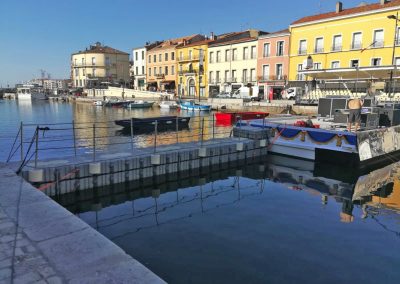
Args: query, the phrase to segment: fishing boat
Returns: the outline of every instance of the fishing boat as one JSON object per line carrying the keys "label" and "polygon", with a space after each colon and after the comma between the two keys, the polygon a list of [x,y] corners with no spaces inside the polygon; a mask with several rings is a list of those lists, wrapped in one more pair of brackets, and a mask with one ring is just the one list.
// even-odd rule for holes
{"label": "fishing boat", "polygon": [[104,105],[108,107],[120,108],[125,107],[133,101],[129,100],[122,100],[116,99],[118,100],[107,100]]}
{"label": "fishing boat", "polygon": [[211,105],[205,105],[197,104],[193,101],[189,101],[191,102],[181,102],[179,105],[181,109],[181,110],[196,111],[210,111],[211,109]]}
{"label": "fishing boat", "polygon": [[47,100],[48,98],[47,94],[42,89],[36,85],[26,84],[24,84],[17,87],[17,99],[20,100]]}
{"label": "fishing boat", "polygon": [[178,108],[178,104],[174,101],[162,101],[159,105],[160,108],[163,109],[174,109]]}
{"label": "fishing boat", "polygon": [[249,112],[231,111],[228,111],[224,112],[219,112],[215,113],[215,117],[217,125],[231,125],[240,120],[246,120],[259,119],[267,117],[270,114],[266,112]]}
{"label": "fishing boat", "polygon": [[153,106],[154,102],[150,102],[139,100],[140,101],[135,101],[131,102],[126,105],[126,108],[131,108],[129,109],[136,108],[151,108]]}
{"label": "fishing boat", "polygon": [[191,117],[164,116],[159,117],[139,118],[135,118],[120,120],[116,120],[115,124],[123,127],[123,131],[131,133],[131,128],[133,131],[133,133],[139,133],[154,132],[156,128],[156,122],[157,124],[157,131],[163,131],[174,130],[179,129],[177,130],[187,129]]}

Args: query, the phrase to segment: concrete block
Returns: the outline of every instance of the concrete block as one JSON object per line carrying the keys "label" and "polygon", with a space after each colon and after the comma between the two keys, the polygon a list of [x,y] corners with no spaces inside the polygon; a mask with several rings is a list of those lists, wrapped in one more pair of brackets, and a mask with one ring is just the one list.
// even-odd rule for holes
{"label": "concrete block", "polygon": [[44,177],[43,173],[44,173],[43,169],[32,169],[34,170],[29,170],[28,179],[31,182],[40,182],[44,181]]}
{"label": "concrete block", "polygon": [[239,142],[237,143],[236,144],[236,151],[243,151],[244,149],[244,143],[243,142]]}
{"label": "concrete block", "polygon": [[92,175],[96,174],[100,174],[102,173],[101,170],[101,163],[99,162],[93,162],[95,163],[90,163],[89,166],[89,174],[93,174]]}
{"label": "concrete block", "polygon": [[151,157],[151,164],[154,165],[160,165],[161,163],[161,155],[159,154],[152,154]]}
{"label": "concrete block", "polygon": [[198,156],[201,157],[205,157],[209,156],[207,154],[207,148],[201,147],[203,148],[199,148]]}
{"label": "concrete block", "polygon": [[267,140],[265,139],[263,139],[259,141],[260,147],[266,147],[267,145]]}

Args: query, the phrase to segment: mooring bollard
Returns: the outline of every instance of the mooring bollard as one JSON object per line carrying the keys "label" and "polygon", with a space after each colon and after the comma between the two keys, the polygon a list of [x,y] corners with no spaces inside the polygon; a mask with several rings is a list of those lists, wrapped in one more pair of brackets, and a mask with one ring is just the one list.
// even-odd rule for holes
{"label": "mooring bollard", "polygon": [[95,141],[96,135],[95,136],[96,127],[94,122],[93,127],[93,161],[97,160],[96,159],[96,145]]}
{"label": "mooring bollard", "polygon": [[75,123],[73,119],[72,123],[73,135],[73,141],[74,153],[75,157],[77,156],[76,145],[76,138],[75,127]]}
{"label": "mooring bollard", "polygon": [[133,155],[134,149],[134,144],[133,129],[133,118],[131,118],[130,128],[131,132],[131,149]]}
{"label": "mooring bollard", "polygon": [[158,126],[158,122],[159,121],[155,120],[155,127],[154,142],[154,153],[156,153],[157,143],[157,134]]}

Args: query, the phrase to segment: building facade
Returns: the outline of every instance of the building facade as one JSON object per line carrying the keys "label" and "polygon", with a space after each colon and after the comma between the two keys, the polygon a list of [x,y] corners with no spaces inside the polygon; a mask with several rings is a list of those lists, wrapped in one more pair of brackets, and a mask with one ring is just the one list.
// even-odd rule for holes
{"label": "building facade", "polygon": [[147,56],[147,51],[151,49],[160,44],[162,43],[160,42],[156,42],[152,43],[146,43],[146,45],[142,47],[132,49],[132,60],[131,75],[133,78],[133,88],[137,90],[146,90],[147,88],[146,76],[147,68],[146,60]]}
{"label": "building facade", "polygon": [[128,83],[130,79],[129,54],[107,46],[103,46],[98,41],[95,45],[91,46],[85,50],[72,54],[71,59],[71,66],[72,84],[74,88],[97,87],[105,83]]}
{"label": "building facade", "polygon": [[395,47],[399,45],[399,28],[395,32],[396,20],[396,14],[400,9],[400,0],[386,1],[382,0],[378,3],[368,4],[364,3],[357,7],[343,9],[342,2],[337,2],[335,11],[327,13],[302,18],[292,23],[290,27],[291,39],[289,77],[290,81],[329,80],[387,80],[393,73],[392,53],[394,52],[394,62],[400,63],[400,49]]}
{"label": "building facade", "polygon": [[258,42],[257,72],[257,77],[258,85],[264,89],[265,95],[268,95],[268,98],[275,97],[279,97],[279,95],[286,85],[289,72],[289,50],[290,46],[289,42],[290,36],[289,29],[276,32],[266,35],[260,36]]}
{"label": "building facade", "polygon": [[185,37],[167,40],[161,43],[147,51],[147,72],[146,77],[147,85],[147,89],[151,91],[165,91],[174,92],[176,91],[176,87],[175,83],[177,74],[176,73],[177,64],[176,57],[176,48],[185,41],[185,42],[190,43],[204,39],[204,37],[200,35],[193,35]]}
{"label": "building facade", "polygon": [[243,32],[233,33],[228,36],[217,38],[213,43],[209,44],[208,51],[208,89],[209,96],[214,96],[221,92],[232,92],[243,86],[256,85],[257,83],[257,74],[256,76],[257,63],[258,36],[267,33],[255,30],[249,30]]}

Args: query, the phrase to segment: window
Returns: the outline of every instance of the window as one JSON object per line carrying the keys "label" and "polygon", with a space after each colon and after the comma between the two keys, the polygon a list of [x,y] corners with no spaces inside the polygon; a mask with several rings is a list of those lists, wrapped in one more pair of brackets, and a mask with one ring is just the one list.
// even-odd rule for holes
{"label": "window", "polygon": [[142,66],[142,74],[145,74],[145,68],[146,67]]}
{"label": "window", "polygon": [[231,78],[233,82],[236,82],[236,70],[232,70],[232,78]]}
{"label": "window", "polygon": [[182,61],[183,59],[183,51],[180,51],[179,56],[179,60]]}
{"label": "window", "polygon": [[171,75],[175,75],[175,66],[171,66]]}
{"label": "window", "polygon": [[322,69],[322,64],[319,62],[315,62],[313,65],[313,69],[318,70],[318,69]]}
{"label": "window", "polygon": [[192,50],[189,50],[189,60],[192,60]]}
{"label": "window", "polygon": [[162,62],[162,54],[159,54],[159,62]]}
{"label": "window", "polygon": [[276,79],[279,80],[283,79],[283,65],[281,64],[276,64]]}
{"label": "window", "polygon": [[266,43],[264,44],[263,53],[263,57],[269,57],[270,55],[270,43]]}
{"label": "window", "polygon": [[[145,52],[143,50],[142,53],[142,58],[141,56],[142,60],[144,60],[145,56]],[[143,73],[144,73],[144,72],[143,71]]]}
{"label": "window", "polygon": [[315,48],[314,52],[317,53],[321,53],[325,50],[323,48],[324,44],[323,39],[321,36],[320,38],[316,38],[315,43]]}
{"label": "window", "polygon": [[238,60],[237,59],[237,49],[235,48],[236,49],[232,49],[232,61]]}
{"label": "window", "polygon": [[168,61],[168,53],[165,53],[165,59],[163,60]]}
{"label": "window", "polygon": [[229,62],[230,60],[230,50],[228,49],[226,50],[225,51],[225,62]]}
{"label": "window", "polygon": [[96,58],[94,57],[91,58],[92,64],[93,65],[97,64],[96,63]]}
{"label": "window", "polygon": [[153,56],[153,62],[156,63],[157,62],[157,58],[155,53]]}
{"label": "window", "polygon": [[298,69],[297,80],[302,81],[306,80],[305,79],[305,75],[299,72],[302,70],[303,70],[303,64],[298,64],[297,71]]}
{"label": "window", "polygon": [[335,35],[333,38],[332,52],[333,51],[341,51],[342,49],[342,36],[340,35]]}
{"label": "window", "polygon": [[213,63],[214,61],[214,54],[215,53],[211,52],[209,54],[209,63]]}
{"label": "window", "polygon": [[218,51],[216,53],[216,62],[221,62],[221,53],[222,52]]}
{"label": "window", "polygon": [[257,81],[256,80],[256,70],[255,69],[251,69],[250,72],[250,80],[253,82]]}
{"label": "window", "polygon": [[108,57],[106,57],[105,60],[105,64],[106,66],[110,66],[111,64],[110,58]]}
{"label": "window", "polygon": [[400,57],[396,57],[395,60],[395,66],[400,66]]}
{"label": "window", "polygon": [[305,40],[300,40],[299,44],[299,48],[298,53],[300,55],[305,55],[307,52],[307,41]]}
{"label": "window", "polygon": [[135,60],[138,61],[138,52],[135,52]]}
{"label": "window", "polygon": [[225,70],[225,82],[229,82],[229,70]]}
{"label": "window", "polygon": [[171,60],[175,60],[175,53],[173,52],[171,52]]}
{"label": "window", "polygon": [[360,32],[355,32],[357,33],[353,33],[352,38],[352,42],[351,49],[361,49],[362,47],[362,33]]}
{"label": "window", "polygon": [[149,55],[148,58],[148,63],[151,63],[151,55]]}
{"label": "window", "polygon": [[351,60],[350,65],[350,67],[355,68],[359,66],[359,60],[357,59],[353,60]]}
{"label": "window", "polygon": [[276,55],[279,56],[283,56],[284,54],[284,43],[283,41],[279,41],[277,42],[277,46]]}
{"label": "window", "polygon": [[93,77],[96,77],[96,70],[94,67],[92,70]]}
{"label": "window", "polygon": [[332,61],[331,64],[331,68],[334,69],[340,68],[340,62],[338,61]]}
{"label": "window", "polygon": [[163,74],[161,65],[159,68],[159,74],[158,72],[159,75]]}
{"label": "window", "polygon": [[147,75],[151,76],[151,68],[149,68],[148,71],[149,74]]}
{"label": "window", "polygon": [[85,76],[86,74],[86,69],[82,69],[82,75]]}
{"label": "window", "polygon": [[138,70],[138,66],[136,66],[136,71],[135,75],[138,75],[139,74]]}
{"label": "window", "polygon": [[85,65],[85,58],[83,58],[81,59],[82,65]]}
{"label": "window", "polygon": [[396,45],[400,45],[400,36],[399,38],[400,34],[400,27],[397,27],[396,40],[395,38]]}
{"label": "window", "polygon": [[373,46],[376,47],[383,47],[384,43],[384,33],[383,29],[379,29],[381,30],[375,30],[374,33],[374,42]]}
{"label": "window", "polygon": [[243,50],[243,60],[249,59],[248,58],[248,47],[244,47]]}
{"label": "window", "polygon": [[210,71],[209,74],[209,82],[212,83],[213,79],[213,71]]}
{"label": "window", "polygon": [[219,83],[220,79],[220,71],[216,71],[216,82]]}
{"label": "window", "polygon": [[243,77],[242,78],[242,82],[246,82],[244,83],[248,82],[247,71],[247,69],[243,69],[243,74],[242,72]]}
{"label": "window", "polygon": [[168,66],[165,66],[165,70],[164,74],[167,75],[168,75]]}
{"label": "window", "polygon": [[75,83],[76,88],[78,85],[78,80],[76,78]]}
{"label": "window", "polygon": [[79,76],[79,69],[77,68],[75,68],[75,76]]}
{"label": "window", "polygon": [[263,65],[262,70],[262,79],[265,80],[269,80],[269,65]]}
{"label": "window", "polygon": [[157,71],[156,67],[153,68],[154,74],[155,77],[157,75]]}
{"label": "window", "polygon": [[381,64],[381,58],[372,58],[371,61],[371,66],[380,66]]}
{"label": "window", "polygon": [[77,59],[75,57],[74,62],[75,67],[77,64]]}
{"label": "window", "polygon": [[252,46],[251,49],[251,59],[256,59],[256,46]]}

